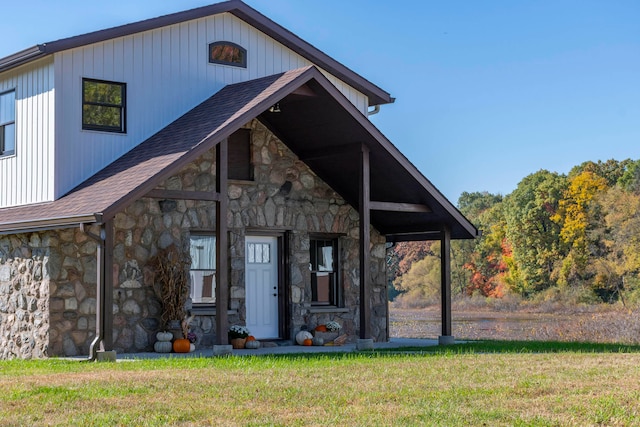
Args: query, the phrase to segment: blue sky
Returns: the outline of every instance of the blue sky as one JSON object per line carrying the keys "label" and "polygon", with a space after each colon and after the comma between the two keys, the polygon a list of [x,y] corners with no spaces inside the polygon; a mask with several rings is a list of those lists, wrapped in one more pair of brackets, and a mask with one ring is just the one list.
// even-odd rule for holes
{"label": "blue sky", "polygon": [[[246,0],[248,4],[395,96],[397,102],[386,106],[371,120],[454,204],[463,190],[509,194],[525,176],[542,168],[563,173],[585,160],[640,159],[640,2],[633,0],[600,1],[582,0],[463,1],[459,0],[421,1],[324,0],[320,1],[282,0]],[[3,5],[3,15],[12,17],[0,26],[0,58],[41,43],[209,4],[216,0],[113,0],[106,2],[79,0],[22,0]]]}

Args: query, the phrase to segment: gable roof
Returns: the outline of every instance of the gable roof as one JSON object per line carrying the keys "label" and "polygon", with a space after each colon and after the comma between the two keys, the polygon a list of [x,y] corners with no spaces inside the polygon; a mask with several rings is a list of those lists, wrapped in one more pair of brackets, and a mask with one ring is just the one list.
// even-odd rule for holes
{"label": "gable roof", "polygon": [[[358,207],[358,176],[357,157],[361,144],[365,144],[371,152],[371,200],[427,205],[430,211],[404,212],[371,211],[371,224],[383,234],[397,234],[400,241],[403,236],[424,236],[430,233],[439,233],[445,224],[451,227],[451,238],[474,238],[479,232],[375,127],[317,68],[311,66],[279,74],[227,86],[199,105],[103,169],[60,199],[49,203],[0,209],[0,233],[56,227],[87,222],[102,222],[110,218],[226,138],[246,123],[256,117],[267,126],[322,179],[353,206]],[[269,107],[279,102],[281,113],[269,113]],[[315,155],[321,152],[329,155]]]}
{"label": "gable roof", "polygon": [[370,105],[377,105],[395,102],[393,97],[388,93],[289,31],[239,0],[232,0],[141,21],[59,40],[40,44],[0,59],[0,72],[28,63],[35,60],[58,52],[158,28],[222,13],[229,13],[246,22],[282,44],[368,96]]}

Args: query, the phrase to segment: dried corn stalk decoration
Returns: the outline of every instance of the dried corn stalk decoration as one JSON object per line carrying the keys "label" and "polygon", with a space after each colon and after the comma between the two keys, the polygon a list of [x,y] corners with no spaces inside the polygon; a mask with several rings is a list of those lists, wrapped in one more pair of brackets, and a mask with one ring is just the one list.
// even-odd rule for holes
{"label": "dried corn stalk decoration", "polygon": [[162,317],[162,321],[166,324],[171,320],[177,320],[182,321],[186,317],[185,306],[189,291],[189,270],[191,262],[189,252],[180,250],[174,243],[166,248],[159,250],[158,254],[151,260],[151,265],[154,269],[155,273],[155,280],[162,284],[162,289],[160,297],[163,308]]}

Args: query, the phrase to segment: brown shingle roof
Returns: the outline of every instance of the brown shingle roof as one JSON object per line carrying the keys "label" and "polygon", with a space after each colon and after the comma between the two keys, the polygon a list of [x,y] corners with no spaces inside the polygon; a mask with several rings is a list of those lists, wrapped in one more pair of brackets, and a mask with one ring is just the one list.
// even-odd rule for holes
{"label": "brown shingle roof", "polygon": [[53,225],[101,220],[103,216],[111,217],[133,199],[141,197],[171,172],[195,158],[279,100],[288,86],[297,80],[305,80],[318,73],[311,66],[284,73],[227,86],[211,97],[103,169],[58,200],[48,203],[0,209],[0,232],[46,225]]}

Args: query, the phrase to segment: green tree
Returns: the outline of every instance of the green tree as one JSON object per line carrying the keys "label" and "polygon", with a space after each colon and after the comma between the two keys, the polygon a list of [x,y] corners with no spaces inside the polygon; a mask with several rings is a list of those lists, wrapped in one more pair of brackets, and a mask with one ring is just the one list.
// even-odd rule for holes
{"label": "green tree", "polygon": [[553,284],[551,277],[555,264],[563,258],[562,245],[560,238],[560,226],[551,219],[558,209],[558,205],[566,186],[566,176],[542,170],[524,178],[513,192],[504,199],[505,234],[507,242],[512,251],[511,268],[509,283],[512,290],[526,296],[540,290],[546,289]]}
{"label": "green tree", "polygon": [[635,161],[630,161],[625,171],[619,179],[618,178],[617,184],[627,191],[636,193],[640,195],[640,159]]}

